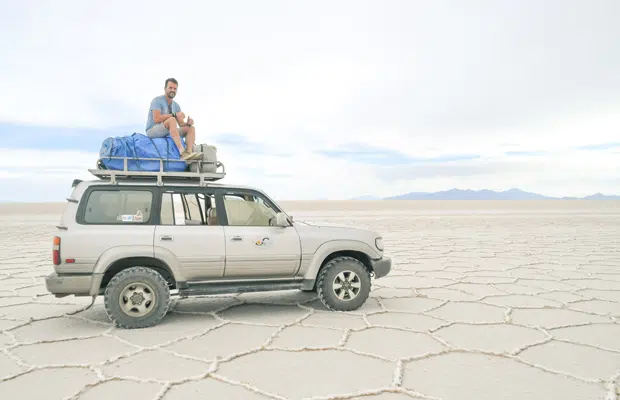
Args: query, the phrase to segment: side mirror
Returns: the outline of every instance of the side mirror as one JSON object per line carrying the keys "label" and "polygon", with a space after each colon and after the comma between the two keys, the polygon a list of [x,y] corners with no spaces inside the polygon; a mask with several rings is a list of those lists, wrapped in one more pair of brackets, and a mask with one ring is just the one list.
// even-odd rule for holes
{"label": "side mirror", "polygon": [[288,227],[290,224],[286,214],[280,212],[276,214],[276,221],[275,225],[277,226],[284,227]]}

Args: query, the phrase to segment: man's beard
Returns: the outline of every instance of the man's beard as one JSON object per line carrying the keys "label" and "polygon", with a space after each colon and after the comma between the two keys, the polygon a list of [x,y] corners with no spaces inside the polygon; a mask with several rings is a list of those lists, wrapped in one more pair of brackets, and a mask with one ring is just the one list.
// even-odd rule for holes
{"label": "man's beard", "polygon": [[169,98],[173,98],[175,97],[175,93],[173,92],[169,92],[168,95]]}

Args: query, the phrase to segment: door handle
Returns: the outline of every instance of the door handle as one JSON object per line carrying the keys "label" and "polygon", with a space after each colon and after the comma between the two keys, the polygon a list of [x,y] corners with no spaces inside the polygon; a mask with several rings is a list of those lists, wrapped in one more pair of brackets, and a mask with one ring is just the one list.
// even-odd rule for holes
{"label": "door handle", "polygon": [[234,236],[230,239],[233,241],[242,241],[242,237],[238,236]]}
{"label": "door handle", "polygon": [[173,239],[173,237],[171,236],[165,235],[167,236],[160,236],[160,240],[165,241],[172,241]]}

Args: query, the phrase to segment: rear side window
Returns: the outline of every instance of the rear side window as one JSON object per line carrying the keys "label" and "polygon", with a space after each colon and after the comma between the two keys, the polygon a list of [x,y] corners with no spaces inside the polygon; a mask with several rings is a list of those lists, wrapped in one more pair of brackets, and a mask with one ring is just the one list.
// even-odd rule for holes
{"label": "rear side window", "polygon": [[169,190],[163,193],[161,205],[160,220],[160,225],[217,225],[217,219],[215,209],[215,201],[214,194],[207,190],[200,192],[182,190]]}
{"label": "rear side window", "polygon": [[153,196],[151,192],[146,190],[131,190],[93,190],[89,196],[84,211],[84,222],[88,224],[140,224],[147,223],[150,218],[153,200]]}

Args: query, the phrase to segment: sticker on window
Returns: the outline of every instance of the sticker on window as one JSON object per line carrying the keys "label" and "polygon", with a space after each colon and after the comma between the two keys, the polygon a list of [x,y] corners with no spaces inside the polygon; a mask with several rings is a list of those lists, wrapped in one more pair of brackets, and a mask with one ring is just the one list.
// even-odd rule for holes
{"label": "sticker on window", "polygon": [[141,210],[137,210],[135,214],[128,214],[118,215],[116,218],[117,221],[128,222],[143,222],[143,214]]}
{"label": "sticker on window", "polygon": [[117,220],[119,221],[126,222],[132,222],[134,219],[134,217],[135,216],[127,214],[129,215],[121,215],[117,216]]}
{"label": "sticker on window", "polygon": [[143,220],[143,214],[141,210],[137,210],[135,215],[133,215],[133,221],[136,222],[142,222]]}

